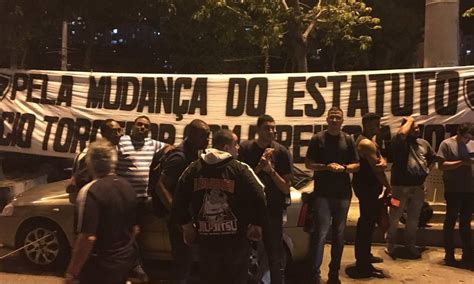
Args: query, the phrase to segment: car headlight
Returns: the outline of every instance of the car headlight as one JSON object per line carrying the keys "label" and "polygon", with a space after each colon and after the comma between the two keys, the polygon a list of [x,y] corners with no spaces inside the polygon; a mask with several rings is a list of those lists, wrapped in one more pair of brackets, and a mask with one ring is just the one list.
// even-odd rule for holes
{"label": "car headlight", "polygon": [[3,210],[1,214],[0,215],[1,216],[12,216],[14,211],[14,207],[12,203],[10,203],[6,205]]}

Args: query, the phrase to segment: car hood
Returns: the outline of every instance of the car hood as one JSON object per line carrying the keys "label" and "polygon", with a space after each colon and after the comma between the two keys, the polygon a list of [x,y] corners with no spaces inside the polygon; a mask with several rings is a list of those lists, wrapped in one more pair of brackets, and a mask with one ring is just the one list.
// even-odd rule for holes
{"label": "car hood", "polygon": [[60,181],[38,186],[32,188],[16,196],[13,201],[13,206],[20,206],[36,204],[38,205],[41,204],[70,204],[69,202],[68,193],[66,193],[66,188],[69,180]]}

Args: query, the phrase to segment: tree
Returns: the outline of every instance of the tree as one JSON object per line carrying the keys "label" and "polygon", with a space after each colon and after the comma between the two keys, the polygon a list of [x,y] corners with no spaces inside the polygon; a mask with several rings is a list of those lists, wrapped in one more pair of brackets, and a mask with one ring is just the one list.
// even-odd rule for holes
{"label": "tree", "polygon": [[309,39],[315,47],[330,58],[330,70],[351,70],[357,67],[357,63],[361,67],[362,60],[357,59],[365,58],[364,56],[372,44],[372,40],[371,31],[380,29],[380,20],[371,16],[372,8],[367,6],[364,2],[358,1],[341,1],[336,3],[319,8],[322,14],[316,19],[317,23]]}
{"label": "tree", "polygon": [[270,49],[281,46],[284,32],[283,9],[278,1],[266,0],[241,1],[237,3],[233,2],[229,4],[224,0],[221,1],[209,0],[194,14],[194,18],[201,22],[212,21],[218,23],[223,27],[220,35],[223,42],[234,42],[238,40],[243,40],[259,48],[260,52],[264,59],[264,72],[268,73],[270,69]]}
{"label": "tree", "polygon": [[[265,72],[269,72],[269,64],[270,50],[285,47],[284,51],[288,57],[287,71],[296,72],[308,72],[307,62],[309,41],[319,39],[311,34],[315,32],[327,35],[320,38],[322,46],[330,48],[340,43],[349,43],[347,47],[356,45],[360,50],[365,50],[370,46],[371,37],[368,33],[370,29],[379,29],[380,20],[370,16],[372,9],[359,0],[334,1],[272,0],[245,0],[241,1],[207,0],[196,16],[199,20],[216,21],[227,27],[237,35],[244,29],[248,29],[248,36],[242,37],[258,47],[265,60]],[[336,58],[337,52],[332,56]],[[229,25],[233,26],[232,30]]]}

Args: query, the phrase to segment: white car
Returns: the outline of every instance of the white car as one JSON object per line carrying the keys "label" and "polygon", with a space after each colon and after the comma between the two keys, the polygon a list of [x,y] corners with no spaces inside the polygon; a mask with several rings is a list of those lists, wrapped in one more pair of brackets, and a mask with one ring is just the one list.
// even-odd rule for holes
{"label": "white car", "polygon": [[[15,197],[13,201],[7,204],[0,215],[0,245],[11,248],[18,248],[33,243],[22,250],[23,257],[30,263],[41,266],[53,266],[66,263],[75,239],[74,224],[74,206],[69,202],[68,195],[65,190],[69,180],[65,180],[35,187]],[[295,167],[295,172],[291,194],[291,204],[287,209],[287,220],[284,227],[285,261],[302,259],[306,256],[309,245],[309,236],[303,229],[304,220],[306,213],[302,204],[302,194],[313,191],[313,182],[309,176]],[[151,213],[143,217],[139,239],[139,243],[146,258],[161,259],[171,259],[171,249],[169,241],[166,222],[165,218],[159,218]]]}

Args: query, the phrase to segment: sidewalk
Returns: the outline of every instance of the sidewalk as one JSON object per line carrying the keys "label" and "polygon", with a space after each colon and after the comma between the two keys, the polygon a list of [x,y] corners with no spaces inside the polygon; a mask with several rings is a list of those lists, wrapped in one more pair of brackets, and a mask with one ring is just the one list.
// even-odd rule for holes
{"label": "sidewalk", "polygon": [[[393,260],[383,252],[384,246],[374,246],[371,251],[375,256],[379,256],[384,259],[384,263],[374,264],[374,266],[384,271],[388,278],[384,279],[352,279],[347,276],[345,272],[346,267],[351,266],[355,263],[354,252],[354,245],[346,245],[344,251],[343,257],[341,265],[340,277],[341,283],[422,283],[420,284],[429,283],[444,284],[459,283],[474,284],[474,271],[471,266],[471,270],[445,266],[443,263],[444,252],[442,248],[430,247],[423,254],[421,260],[409,260],[401,259]],[[307,274],[308,268],[302,264],[296,264],[289,270],[288,280],[287,284],[304,284],[309,282],[303,280],[302,275]],[[321,268],[322,272],[321,276],[324,281],[327,281],[328,266],[330,259],[330,246],[326,244],[324,255],[324,260]],[[457,255],[458,260],[461,255]]]}
{"label": "sidewalk", "polygon": [[64,279],[59,277],[49,276],[44,276],[30,275],[22,274],[8,273],[0,272],[0,283],[5,284],[62,284],[64,283]]}
{"label": "sidewalk", "polygon": [[[435,215],[433,217],[428,223],[431,227],[419,228],[417,232],[417,246],[428,246],[443,247],[443,230],[444,212],[440,213],[435,211]],[[348,214],[345,232],[345,241],[349,243],[354,243],[355,239],[357,221],[359,217],[359,206],[358,199],[354,196],[353,196]],[[379,230],[376,229],[373,238],[373,243],[378,243],[382,244],[385,243],[385,239]],[[401,244],[404,243],[403,237],[405,225],[399,223],[397,239],[397,243]],[[459,223],[457,221],[454,236],[455,243],[457,247],[460,247],[461,243],[458,231],[458,227]],[[474,218],[471,223],[471,225],[474,229]],[[472,241],[474,244],[474,233],[472,236]],[[432,207],[436,209],[436,205]]]}

